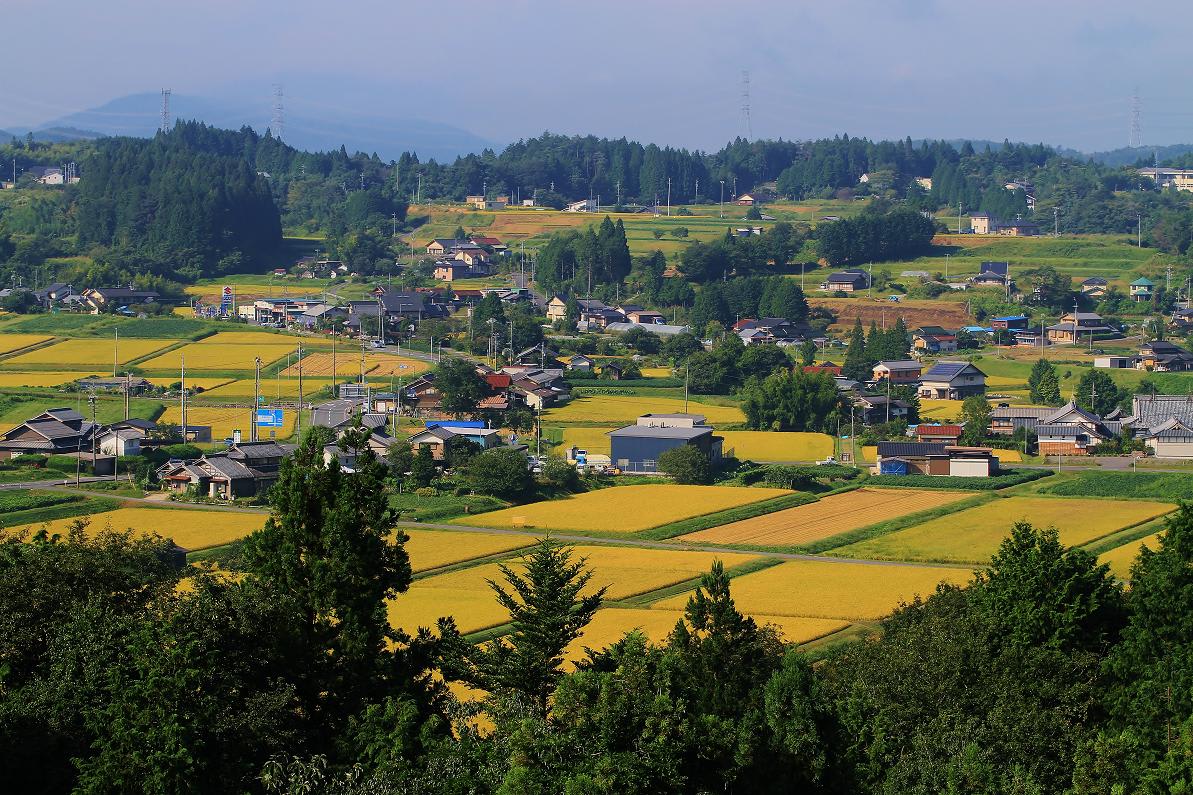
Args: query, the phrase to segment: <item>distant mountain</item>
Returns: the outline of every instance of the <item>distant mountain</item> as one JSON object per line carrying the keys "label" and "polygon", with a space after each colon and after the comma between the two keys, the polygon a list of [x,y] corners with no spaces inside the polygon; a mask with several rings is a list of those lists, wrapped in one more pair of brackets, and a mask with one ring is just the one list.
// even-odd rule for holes
{"label": "distant mountain", "polygon": [[[33,131],[35,141],[43,143],[58,143],[82,140],[92,140],[103,137],[104,133],[70,127],[53,126]],[[0,142],[7,142],[13,138],[23,139],[27,136],[28,130],[17,132],[11,132],[0,130]]]}
{"label": "distant mountain", "polygon": [[1141,159],[1149,163],[1154,162],[1162,164],[1166,161],[1193,152],[1193,144],[1173,144],[1161,146],[1125,147],[1109,151],[1092,153],[1085,155],[1088,159],[1111,166],[1132,165]]}
{"label": "distant mountain", "polygon": [[[345,146],[349,151],[375,152],[384,159],[395,159],[404,151],[418,152],[420,159],[452,160],[457,156],[495,146],[494,142],[486,140],[469,131],[446,123],[402,117],[339,112],[317,115],[309,111],[288,108],[285,115],[284,140],[297,148],[312,151],[327,151]],[[104,135],[152,136],[160,125],[161,96],[155,92],[120,97],[97,107],[50,121],[38,127],[35,133],[67,128],[96,131]],[[269,107],[258,102],[214,100],[202,97],[173,94],[170,99],[171,116],[175,119],[195,119],[221,128],[236,129],[247,125],[263,133],[269,123]]]}

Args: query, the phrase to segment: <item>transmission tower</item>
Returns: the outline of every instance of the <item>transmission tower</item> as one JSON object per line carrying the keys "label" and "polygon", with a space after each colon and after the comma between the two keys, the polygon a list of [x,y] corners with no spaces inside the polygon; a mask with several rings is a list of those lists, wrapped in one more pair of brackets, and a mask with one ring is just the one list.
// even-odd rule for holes
{"label": "transmission tower", "polygon": [[281,84],[273,84],[273,90],[274,98],[273,111],[270,126],[276,138],[281,139],[284,133],[284,119],[283,90]]}
{"label": "transmission tower", "polygon": [[750,75],[749,70],[743,70],[741,78],[742,86],[741,96],[742,100],[742,111],[744,118],[748,140],[752,138],[752,127],[750,111]]}
{"label": "transmission tower", "polygon": [[169,132],[171,125],[171,117],[169,103],[170,103],[171,89],[162,89],[161,94],[161,107],[160,116],[161,114],[160,128],[162,132]]}
{"label": "transmission tower", "polygon": [[1132,98],[1129,131],[1129,140],[1128,145],[1132,148],[1138,148],[1142,146],[1143,141],[1140,116],[1141,114],[1141,106],[1137,88]]}

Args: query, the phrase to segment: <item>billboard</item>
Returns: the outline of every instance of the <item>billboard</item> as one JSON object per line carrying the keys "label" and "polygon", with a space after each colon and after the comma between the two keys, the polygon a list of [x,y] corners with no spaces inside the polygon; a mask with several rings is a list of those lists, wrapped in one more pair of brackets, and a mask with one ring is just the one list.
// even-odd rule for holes
{"label": "billboard", "polygon": [[234,296],[234,288],[230,285],[224,285],[221,290],[221,294],[220,313],[225,316],[229,315],[233,312]]}
{"label": "billboard", "polygon": [[255,421],[258,427],[274,427],[278,428],[283,427],[283,420],[284,414],[282,409],[258,409],[255,414]]}

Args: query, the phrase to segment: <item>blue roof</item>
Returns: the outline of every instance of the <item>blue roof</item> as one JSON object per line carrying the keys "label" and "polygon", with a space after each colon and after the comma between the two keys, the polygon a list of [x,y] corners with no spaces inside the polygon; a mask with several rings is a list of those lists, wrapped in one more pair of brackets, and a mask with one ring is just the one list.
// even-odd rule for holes
{"label": "blue roof", "polygon": [[967,332],[974,333],[979,332],[992,333],[994,329],[990,328],[981,326],[965,326],[961,328]]}
{"label": "blue roof", "polygon": [[1027,316],[1020,314],[1018,315],[1002,316],[993,318],[993,320],[998,321],[1004,321],[1023,320],[1027,319]]}

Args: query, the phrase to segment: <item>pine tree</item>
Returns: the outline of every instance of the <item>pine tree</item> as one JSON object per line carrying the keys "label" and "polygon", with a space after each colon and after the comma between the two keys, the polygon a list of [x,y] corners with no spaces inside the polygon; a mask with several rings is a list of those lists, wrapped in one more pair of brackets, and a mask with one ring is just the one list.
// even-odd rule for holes
{"label": "pine tree", "polygon": [[884,333],[884,354],[882,358],[886,360],[899,360],[906,359],[910,350],[910,337],[903,317],[899,316],[893,326]]}
{"label": "pine tree", "polygon": [[852,330],[842,370],[842,375],[847,378],[858,381],[865,381],[872,377],[873,371],[866,353],[866,341],[860,317],[858,317]]}
{"label": "pine tree", "polygon": [[876,322],[872,320],[865,341],[865,352],[867,360],[872,366],[883,359],[886,349],[884,332],[880,331]]}
{"label": "pine tree", "polygon": [[436,465],[429,445],[421,443],[411,462],[410,477],[416,487],[424,488],[430,485],[436,474]]}
{"label": "pine tree", "polygon": [[564,652],[588,624],[603,601],[606,586],[582,596],[593,575],[584,558],[573,559],[573,550],[544,538],[522,557],[525,569],[520,572],[505,564],[500,565],[505,585],[489,580],[498,602],[510,615],[511,633],[471,652],[469,660],[473,684],[495,694],[512,693],[528,698],[538,717],[545,717],[550,697],[563,673]]}

